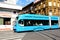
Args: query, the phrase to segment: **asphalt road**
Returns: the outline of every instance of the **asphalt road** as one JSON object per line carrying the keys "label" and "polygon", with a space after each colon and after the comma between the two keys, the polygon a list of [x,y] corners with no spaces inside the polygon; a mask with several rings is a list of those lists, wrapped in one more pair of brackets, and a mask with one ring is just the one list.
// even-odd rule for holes
{"label": "asphalt road", "polygon": [[55,29],[57,30],[49,30],[36,32],[29,32],[19,33],[15,33],[12,31],[6,31],[0,32],[0,40],[60,40],[60,29]]}
{"label": "asphalt road", "polygon": [[55,29],[57,30],[49,30],[36,32],[30,32],[25,35],[22,40],[60,40],[60,29]]}

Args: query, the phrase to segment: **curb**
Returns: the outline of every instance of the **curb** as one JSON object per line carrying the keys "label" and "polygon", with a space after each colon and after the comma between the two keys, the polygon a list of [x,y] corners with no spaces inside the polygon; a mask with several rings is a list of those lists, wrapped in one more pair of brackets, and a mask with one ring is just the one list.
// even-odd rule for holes
{"label": "curb", "polygon": [[11,31],[13,29],[9,28],[0,28],[0,31]]}

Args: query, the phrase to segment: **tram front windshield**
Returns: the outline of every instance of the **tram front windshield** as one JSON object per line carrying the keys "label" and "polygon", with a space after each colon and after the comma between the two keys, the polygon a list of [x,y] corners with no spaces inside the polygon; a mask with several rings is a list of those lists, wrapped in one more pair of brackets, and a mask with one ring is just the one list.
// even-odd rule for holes
{"label": "tram front windshield", "polygon": [[[18,22],[20,26],[38,26],[49,25],[49,20],[19,20]],[[58,24],[58,21],[53,20],[52,22],[51,20],[51,24],[54,25]]]}

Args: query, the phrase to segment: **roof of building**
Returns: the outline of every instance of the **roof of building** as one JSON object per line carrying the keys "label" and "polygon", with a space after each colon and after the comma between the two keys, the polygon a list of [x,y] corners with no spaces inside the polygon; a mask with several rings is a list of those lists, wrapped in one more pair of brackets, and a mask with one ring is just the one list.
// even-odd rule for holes
{"label": "roof of building", "polygon": [[34,6],[44,1],[46,0],[39,0],[38,2],[34,3]]}
{"label": "roof of building", "polygon": [[22,8],[24,9],[28,7],[30,7],[34,4],[33,3],[32,1],[31,3],[24,7]]}
{"label": "roof of building", "polygon": [[8,4],[6,3],[1,3],[0,1],[0,7],[3,8],[14,9],[18,10],[22,10],[22,7],[17,5]]}

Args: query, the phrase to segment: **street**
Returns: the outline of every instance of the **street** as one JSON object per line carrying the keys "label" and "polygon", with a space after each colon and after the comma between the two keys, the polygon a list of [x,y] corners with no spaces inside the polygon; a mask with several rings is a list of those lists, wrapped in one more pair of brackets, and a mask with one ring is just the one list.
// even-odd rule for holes
{"label": "street", "polygon": [[12,31],[4,31],[2,32],[1,30],[0,35],[0,40],[21,40],[24,36],[26,33],[15,33]]}
{"label": "street", "polygon": [[57,30],[49,30],[36,32],[30,32],[26,34],[23,38],[23,40],[60,40],[60,29],[55,29]]}
{"label": "street", "polygon": [[19,33],[15,33],[12,31],[4,31],[2,32],[1,30],[0,35],[0,40],[60,40],[60,29],[55,29],[57,30],[48,30],[35,32],[27,32]]}

